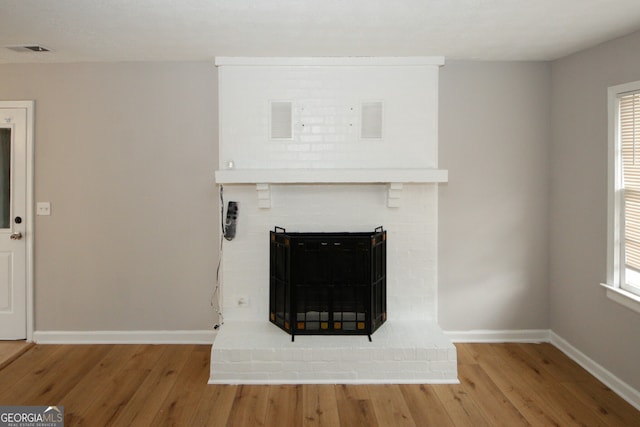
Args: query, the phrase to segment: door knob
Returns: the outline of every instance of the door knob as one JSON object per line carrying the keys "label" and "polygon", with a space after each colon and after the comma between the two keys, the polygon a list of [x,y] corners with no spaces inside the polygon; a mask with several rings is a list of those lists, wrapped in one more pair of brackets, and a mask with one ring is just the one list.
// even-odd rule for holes
{"label": "door knob", "polygon": [[23,237],[21,232],[15,232],[11,234],[10,237],[11,240],[19,240]]}

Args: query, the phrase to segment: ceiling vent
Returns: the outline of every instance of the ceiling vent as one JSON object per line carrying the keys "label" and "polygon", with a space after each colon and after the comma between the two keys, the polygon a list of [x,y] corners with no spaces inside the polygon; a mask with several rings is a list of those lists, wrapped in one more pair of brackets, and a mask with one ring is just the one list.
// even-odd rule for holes
{"label": "ceiling vent", "polygon": [[6,46],[6,48],[17,52],[50,52],[50,49],[46,47],[39,45],[24,45],[20,46]]}

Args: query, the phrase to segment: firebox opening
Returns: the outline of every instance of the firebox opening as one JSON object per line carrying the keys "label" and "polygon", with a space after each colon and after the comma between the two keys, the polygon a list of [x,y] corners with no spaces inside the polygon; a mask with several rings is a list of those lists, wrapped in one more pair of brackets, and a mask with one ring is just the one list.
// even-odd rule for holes
{"label": "firebox opening", "polygon": [[290,233],[277,226],[270,234],[270,321],[291,335],[293,341],[296,335],[368,335],[371,341],[371,334],[386,321],[386,231],[380,226],[374,232],[308,233]]}

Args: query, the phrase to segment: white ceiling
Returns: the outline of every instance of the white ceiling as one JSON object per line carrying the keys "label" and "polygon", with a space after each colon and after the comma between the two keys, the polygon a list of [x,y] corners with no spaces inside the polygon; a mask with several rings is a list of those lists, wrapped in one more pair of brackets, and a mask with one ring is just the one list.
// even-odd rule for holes
{"label": "white ceiling", "polygon": [[[0,63],[46,62],[210,60],[217,56],[401,56],[442,55],[449,59],[509,60],[552,60],[640,29],[640,0],[49,0],[0,0]],[[40,44],[53,49],[48,53],[16,53],[4,47],[24,44]]]}

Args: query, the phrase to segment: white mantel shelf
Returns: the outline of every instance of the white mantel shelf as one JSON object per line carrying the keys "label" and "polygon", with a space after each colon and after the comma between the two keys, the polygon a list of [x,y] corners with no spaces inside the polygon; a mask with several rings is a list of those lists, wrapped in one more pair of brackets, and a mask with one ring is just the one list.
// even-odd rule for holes
{"label": "white mantel shelf", "polygon": [[442,183],[448,181],[448,171],[441,169],[243,169],[234,169],[230,170],[219,170],[215,172],[216,183],[221,184],[326,184],[349,183]]}
{"label": "white mantel shelf", "polygon": [[243,169],[231,169],[215,171],[215,180],[217,184],[254,184],[258,193],[259,203],[260,208],[271,208],[270,184],[388,184],[388,207],[399,207],[403,184],[418,183],[444,183],[448,181],[448,170],[438,169]]}

